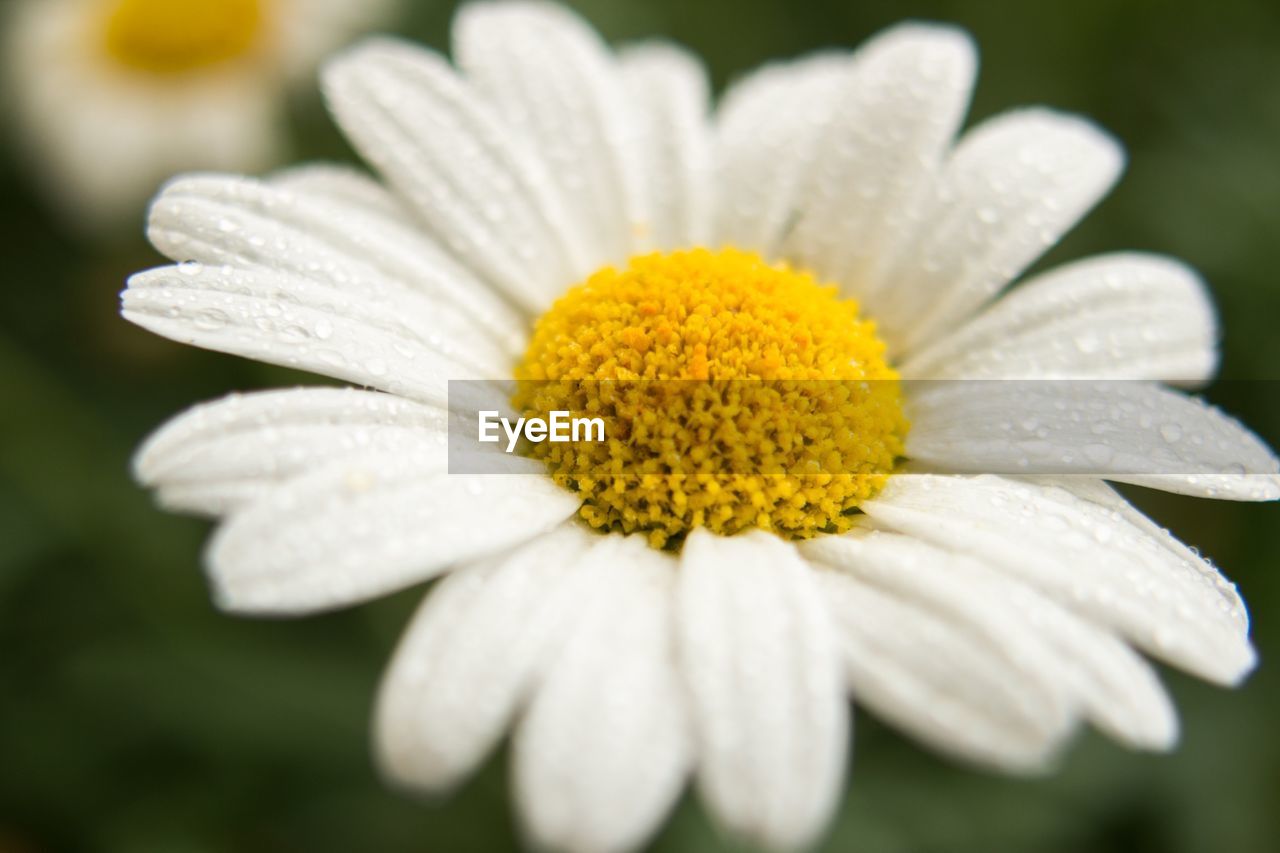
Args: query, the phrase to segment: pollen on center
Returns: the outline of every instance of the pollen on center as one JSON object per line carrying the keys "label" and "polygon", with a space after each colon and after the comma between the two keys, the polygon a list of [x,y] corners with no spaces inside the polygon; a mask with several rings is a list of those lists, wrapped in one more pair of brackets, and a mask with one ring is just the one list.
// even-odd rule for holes
{"label": "pollen on center", "polygon": [[517,374],[516,407],[529,416],[545,417],[555,410],[605,419],[605,442],[543,443],[532,448],[556,482],[582,496],[581,517],[596,529],[646,533],[654,547],[677,547],[689,531],[700,526],[724,536],[759,527],[792,539],[848,530],[861,502],[878,492],[902,452],[908,424],[902,411],[897,374],[888,364],[873,323],[859,318],[857,304],[808,274],[737,249],[695,250],[633,257],[624,269],[604,268],[570,290],[539,319]]}

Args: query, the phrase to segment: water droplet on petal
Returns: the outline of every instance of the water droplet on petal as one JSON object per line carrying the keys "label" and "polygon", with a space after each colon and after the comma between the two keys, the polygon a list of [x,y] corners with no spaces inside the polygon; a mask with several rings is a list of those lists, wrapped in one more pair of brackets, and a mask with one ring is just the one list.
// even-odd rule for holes
{"label": "water droplet on petal", "polygon": [[1114,453],[1111,447],[1098,443],[1092,443],[1084,446],[1083,449],[1084,454],[1091,463],[1101,466],[1108,464],[1112,460]]}
{"label": "water droplet on petal", "polygon": [[196,314],[193,318],[193,325],[198,329],[204,331],[214,331],[226,327],[230,321],[229,316],[221,309],[210,308]]}

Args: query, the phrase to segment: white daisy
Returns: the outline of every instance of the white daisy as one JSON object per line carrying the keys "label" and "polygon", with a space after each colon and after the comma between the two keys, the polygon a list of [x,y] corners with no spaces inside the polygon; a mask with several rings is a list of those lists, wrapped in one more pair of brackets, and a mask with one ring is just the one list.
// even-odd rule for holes
{"label": "white daisy", "polygon": [[19,0],[7,12],[7,84],[17,123],[33,164],[57,203],[73,221],[99,227],[140,210],[162,181],[176,172],[191,169],[258,170],[276,160],[283,144],[285,84],[309,73],[324,54],[386,15],[393,0],[181,0]]}
{"label": "white daisy", "polygon": [[[568,851],[633,849],[653,833],[690,778],[722,827],[773,847],[805,846],[826,826],[842,789],[852,700],[942,752],[1009,772],[1041,771],[1081,720],[1136,748],[1166,749],[1177,739],[1174,709],[1139,650],[1219,684],[1237,684],[1255,663],[1242,600],[1212,565],[1131,508],[1104,479],[1211,497],[1261,501],[1280,497],[1277,458],[1229,417],[1159,383],[1206,381],[1216,366],[1214,317],[1201,279],[1174,259],[1123,253],[1075,263],[996,295],[1079,218],[1117,179],[1123,155],[1114,140],[1083,119],[1035,108],[997,116],[958,137],[977,63],[969,38],[952,28],[913,24],[890,29],[854,53],[829,53],[765,67],[733,86],[712,118],[700,64],[675,45],[647,43],[612,54],[581,20],[554,5],[468,5],[454,24],[454,61],[400,42],[368,42],[329,63],[323,81],[333,114],[386,184],[334,167],[308,167],[263,180],[205,175],[173,181],[152,206],[150,240],[178,264],[135,275],[122,299],[125,318],[180,342],[309,370],[374,390],[307,388],[232,396],[183,414],[147,441],[136,470],[166,506],[222,519],[206,559],[219,604],[239,613],[297,614],[350,605],[441,575],[401,644],[380,693],[375,724],[379,764],[393,782],[432,793],[455,787],[513,727],[515,795],[531,840]],[[866,408],[856,488],[775,486],[747,476],[737,492],[683,491],[661,475],[629,491],[567,478],[557,458],[515,459],[508,475],[449,475],[445,457],[447,379],[512,377],[841,377],[851,378],[1129,380],[1124,382],[902,382],[905,411]],[[796,427],[794,411],[774,406],[757,413],[780,432]],[[728,451],[697,436],[680,448],[694,459]],[[655,452],[637,427],[623,452]],[[784,452],[758,434],[746,454]],[[1039,477],[993,476],[1028,465]]]}

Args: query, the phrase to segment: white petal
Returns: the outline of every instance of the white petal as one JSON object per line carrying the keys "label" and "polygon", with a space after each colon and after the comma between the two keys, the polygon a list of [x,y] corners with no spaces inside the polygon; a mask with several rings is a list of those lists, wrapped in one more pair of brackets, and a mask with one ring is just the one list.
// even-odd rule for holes
{"label": "white petal", "polygon": [[394,302],[398,312],[430,341],[441,341],[462,360],[504,372],[524,344],[524,319],[407,222],[405,217],[392,217],[343,201],[292,192],[257,180],[235,176],[202,175],[179,178],[167,185],[150,210],[148,235],[155,246],[176,261],[191,261],[282,273],[315,281],[376,302]]}
{"label": "white petal", "polygon": [[1043,479],[1046,484],[1059,486],[1084,499],[1100,505],[1119,514],[1123,519],[1147,535],[1151,541],[1167,551],[1166,559],[1170,560],[1181,574],[1204,582],[1219,594],[1222,606],[1242,634],[1247,634],[1250,622],[1246,606],[1235,585],[1222,574],[1208,559],[1173,536],[1169,530],[1161,527],[1133,506],[1112,487],[1103,481],[1082,477],[1064,477]]}
{"label": "white petal", "polygon": [[358,208],[367,213],[389,220],[409,220],[409,210],[376,179],[353,167],[337,163],[317,162],[286,168],[273,173],[268,177],[272,185],[301,195]]}
{"label": "white petal", "polygon": [[554,527],[577,509],[578,500],[542,475],[539,463],[530,462],[528,474],[446,475],[444,452],[427,454],[370,456],[338,461],[312,474],[294,479],[230,517],[210,543],[207,560],[220,605],[233,611],[296,614],[349,605],[425,580],[454,565],[502,550]]}
{"label": "white petal", "polygon": [[[424,292],[447,317],[460,310],[477,326],[473,335],[493,339],[507,355],[522,356],[528,340],[528,319],[519,309],[457,261],[424,233],[409,209],[376,180],[346,167],[315,164],[272,174],[270,183],[302,198],[306,209],[303,221],[333,243],[334,247],[377,267],[387,277]],[[362,216],[351,215],[352,208],[360,210]],[[432,327],[443,333],[439,321]]]}
{"label": "white petal", "polygon": [[713,209],[713,172],[709,115],[709,94],[705,70],[697,58],[675,44],[647,43],[627,49],[621,56],[624,77],[638,113],[636,119],[643,137],[643,174],[649,190],[649,246],[667,250],[706,244],[710,241]]}
{"label": "white petal", "polygon": [[1116,511],[1082,499],[1064,489],[996,476],[965,477],[899,474],[891,478],[882,493],[861,507],[872,519],[950,551],[966,554],[1028,583],[1087,618],[1112,627],[1146,651],[1212,682],[1237,683],[1252,667],[1256,659],[1246,635],[1214,584]]}
{"label": "white petal", "polygon": [[1127,643],[1111,632],[1074,613],[1023,584],[1002,584],[1000,588],[1008,608],[1018,611],[1057,653],[1060,663],[1085,716],[1102,731],[1120,742],[1137,749],[1169,750],[1177,743],[1178,723],[1175,707],[1153,670]]}
{"label": "white petal", "polygon": [[[918,670],[893,673],[892,660],[882,660],[874,648],[915,645],[905,636],[907,617],[894,619],[888,614],[851,611],[845,616],[851,624],[864,656],[859,665],[882,678],[876,686],[889,689],[895,712],[943,742],[982,760],[985,754],[1014,768],[1036,765],[1066,731],[1071,718],[1080,710],[1118,739],[1137,747],[1167,748],[1176,736],[1176,718],[1170,701],[1148,666],[1113,634],[1075,615],[1029,587],[968,558],[900,535],[877,531],[870,534],[820,538],[802,546],[802,554],[849,570],[864,582],[901,597],[906,610],[926,613],[926,621],[942,619],[947,627],[930,629],[934,648],[910,648],[897,654],[921,659]],[[937,681],[938,698],[906,707],[897,681],[915,681],[931,674]],[[950,660],[953,651],[971,653],[977,643],[991,659],[974,671]],[[851,680],[856,699],[869,704],[867,691]],[[956,719],[942,713],[940,703],[957,704]],[[988,683],[994,669],[1000,687]]]}
{"label": "white petal", "polygon": [[370,452],[429,452],[431,447],[443,448],[446,442],[447,412],[390,395],[338,388],[302,388],[233,395],[191,409],[168,422],[145,441],[134,458],[135,477],[143,484],[158,490],[161,503],[172,509],[219,515],[261,496],[282,481],[324,465],[339,456]]}
{"label": "white petal", "polygon": [[575,278],[583,277],[606,263],[624,261],[636,246],[635,232],[649,221],[642,177],[639,134],[629,115],[625,86],[617,66],[597,34],[576,13],[550,2],[475,3],[461,7],[453,26],[454,59],[483,96],[493,103],[513,133],[529,141],[555,182],[569,214],[573,233],[581,237]]}
{"label": "white petal", "polygon": [[1185,494],[1236,500],[1272,500],[1280,498],[1280,462],[1257,436],[1233,419],[1200,400],[1147,382],[1105,381],[974,381],[922,381],[905,383],[912,427],[906,441],[908,457],[932,469],[981,473],[1078,474],[1149,486]]}
{"label": "white petal", "polygon": [[400,644],[380,689],[375,721],[375,742],[380,769],[389,779],[401,785],[434,792],[450,789],[476,768],[499,740],[536,679],[544,673],[568,631],[567,619],[580,611],[578,594],[581,573],[595,568],[581,558],[598,539],[573,522],[535,540],[517,546],[507,554],[449,573],[427,597]]}
{"label": "white petal", "polygon": [[1134,253],[1103,255],[1066,265],[1022,284],[959,329],[923,349],[901,366],[904,378],[969,379],[1146,379],[1195,385],[1211,377],[1218,362],[1216,318],[1205,285],[1194,271],[1174,259]]}
{"label": "white petal", "polygon": [[218,518],[262,497],[265,492],[262,480],[220,480],[216,481],[164,484],[158,486],[155,493],[156,505],[165,510],[178,513],[186,513],[211,518]]}
{"label": "white petal", "polygon": [[1043,110],[1022,110],[988,120],[966,134],[944,166],[931,199],[917,211],[918,225],[914,235],[903,240],[884,267],[877,272],[866,299],[889,346],[900,354],[920,347],[977,309],[1062,236],[1113,184],[1122,169],[1123,152],[1113,139],[1083,119]]}
{"label": "white petal", "polygon": [[830,119],[821,135],[789,221],[793,222],[779,252],[815,271],[822,279],[840,282],[856,296],[874,261],[888,251],[890,236],[909,225],[905,210],[932,175],[964,117],[978,64],[972,41],[961,29],[906,23],[875,37],[855,54],[853,65],[836,94]]}
{"label": "white petal", "polygon": [[642,844],[661,821],[682,789],[692,754],[684,686],[678,678],[673,645],[673,600],[676,563],[672,556],[652,550],[641,537],[607,537],[584,558],[589,564],[573,613],[565,619],[570,635],[539,687],[514,741],[514,785],[525,823],[533,838],[544,848],[585,852],[631,850]]}
{"label": "white petal", "polygon": [[822,52],[796,61],[766,65],[732,86],[726,94],[718,114],[715,157],[718,170],[716,220],[717,240],[773,256],[794,212],[804,180],[843,83],[851,71],[851,54]]}
{"label": "white petal", "polygon": [[416,210],[442,245],[529,311],[537,313],[559,295],[566,282],[573,281],[565,240],[572,236],[550,188],[547,173],[480,98],[440,57],[412,46],[384,39],[365,43],[332,60],[324,69],[323,82],[330,109],[356,148]]}
{"label": "white petal", "polygon": [[695,728],[700,746],[698,786],[712,811],[730,830],[772,847],[800,847],[812,841],[831,817],[841,788],[849,725],[835,638],[811,571],[790,545],[767,533],[753,532],[726,539],[695,530],[684,545],[679,581],[678,622],[681,656],[691,695]]}
{"label": "white petal", "polygon": [[144,328],[182,343],[321,374],[441,406],[447,405],[448,379],[483,379],[486,375],[449,357],[442,341],[435,347],[420,325],[411,322],[413,311],[399,312],[400,300],[378,301],[322,283],[285,274],[187,263],[132,275],[122,298],[122,316]]}
{"label": "white petal", "polygon": [[849,686],[855,700],[885,720],[942,752],[992,768],[1025,773],[1043,770],[1070,729],[1071,716],[1058,687],[1033,668],[1010,658],[1007,646],[964,621],[841,571],[818,571],[824,598],[839,634]]}

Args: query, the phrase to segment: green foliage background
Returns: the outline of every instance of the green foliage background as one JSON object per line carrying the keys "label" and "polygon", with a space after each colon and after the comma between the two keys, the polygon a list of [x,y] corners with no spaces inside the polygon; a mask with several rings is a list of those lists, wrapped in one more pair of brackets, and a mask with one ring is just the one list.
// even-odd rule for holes
{"label": "green foliage background", "polygon": [[[147,431],[186,405],[230,391],[311,380],[274,369],[157,340],[117,318],[116,297],[128,272],[161,262],[141,239],[141,213],[110,240],[87,242],[60,228],[27,182],[7,125],[0,125],[0,689],[0,851],[489,851],[516,846],[502,755],[457,795],[443,803],[415,803],[383,789],[370,768],[367,717],[381,668],[421,591],[306,621],[251,622],[214,612],[198,565],[206,524],[159,513],[129,480],[129,453]],[[1092,217],[1049,256],[1049,263],[1107,249],[1136,248],[1180,255],[1202,271],[1214,287],[1226,333],[1224,383],[1208,394],[1279,444],[1280,289],[1280,11],[1274,2],[1012,2],[944,0],[580,0],[578,6],[613,40],[669,35],[706,56],[717,86],[763,61],[829,46],[853,46],[883,26],[908,17],[959,22],[977,36],[984,62],[971,121],[1016,105],[1042,103],[1090,115],[1120,136],[1132,156],[1126,180]],[[1134,491],[1138,503],[1226,568],[1250,601],[1263,665],[1241,691],[1223,691],[1167,671],[1185,725],[1181,748],[1171,756],[1138,756],[1085,733],[1049,778],[1027,781],[982,774],[937,759],[861,713],[846,801],[823,849],[867,851],[1270,851],[1280,838],[1280,507],[1221,504]],[[297,158],[351,158],[311,91],[295,98],[291,112]],[[654,844],[659,851],[730,850],[691,796]],[[438,48],[446,46],[450,3],[414,3],[398,30]]]}

